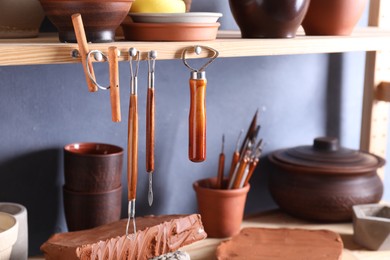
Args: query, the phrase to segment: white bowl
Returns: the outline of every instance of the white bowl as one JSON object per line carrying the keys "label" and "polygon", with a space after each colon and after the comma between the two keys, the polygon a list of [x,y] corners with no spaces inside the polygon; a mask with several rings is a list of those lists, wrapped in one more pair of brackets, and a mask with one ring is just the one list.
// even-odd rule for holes
{"label": "white bowl", "polygon": [[0,260],[6,260],[10,259],[12,248],[12,247],[15,243],[17,239],[18,229],[18,223],[16,219],[13,215],[4,212],[0,212]]}
{"label": "white bowl", "polygon": [[204,12],[189,12],[185,13],[128,13],[134,22],[139,23],[216,23],[219,18],[222,17],[222,13]]}

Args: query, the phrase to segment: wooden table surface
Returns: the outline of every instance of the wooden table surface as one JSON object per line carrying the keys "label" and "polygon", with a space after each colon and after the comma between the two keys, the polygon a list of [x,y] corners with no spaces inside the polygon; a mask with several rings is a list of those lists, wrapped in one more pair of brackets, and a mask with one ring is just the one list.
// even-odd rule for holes
{"label": "wooden table surface", "polygon": [[[342,260],[390,260],[390,251],[369,251],[360,246],[353,241],[353,232],[352,223],[321,224],[308,222],[297,219],[283,213],[279,210],[275,210],[260,214],[258,214],[247,218],[242,222],[242,227],[253,227],[276,228],[282,227],[291,228],[318,229],[327,229],[339,233],[342,238],[344,245]],[[182,250],[190,254],[192,260],[208,260],[215,259],[215,252],[217,247],[222,240],[223,239],[215,239],[209,238],[207,239],[182,248]]]}

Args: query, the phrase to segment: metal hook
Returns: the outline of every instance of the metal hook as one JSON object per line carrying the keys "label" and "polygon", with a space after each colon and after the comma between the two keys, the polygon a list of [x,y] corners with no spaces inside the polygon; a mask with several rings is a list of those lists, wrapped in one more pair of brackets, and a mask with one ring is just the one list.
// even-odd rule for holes
{"label": "metal hook", "polygon": [[157,56],[157,51],[153,50],[152,50],[148,52],[148,57],[147,62],[148,60],[148,68],[150,73],[154,73],[155,71],[155,63]]}
{"label": "metal hook", "polygon": [[100,51],[98,50],[92,50],[88,52],[86,58],[86,67],[88,75],[88,76],[93,83],[95,85],[99,88],[103,90],[107,90],[111,87],[110,86],[106,87],[104,87],[97,83],[97,81],[92,77],[90,69],[88,65],[89,63],[91,54],[93,54],[96,61],[103,61],[101,60],[107,61],[108,59],[106,55]]}
{"label": "metal hook", "polygon": [[135,215],[135,200],[130,200],[128,203],[128,216],[126,228],[126,237],[127,239],[131,239],[129,234],[130,220],[133,220],[133,228],[134,234],[136,234],[136,230]]}
{"label": "metal hook", "polygon": [[[218,51],[210,47],[206,46],[203,46],[197,45],[190,48],[190,47],[183,50],[182,55],[183,64],[191,70],[197,72],[201,72],[205,70],[208,65],[209,65],[218,57],[219,53]],[[205,49],[213,53],[213,55],[201,68],[197,69],[194,68],[189,65],[186,59],[186,55],[188,51],[192,50],[198,55],[200,55],[202,51],[202,49]]]}

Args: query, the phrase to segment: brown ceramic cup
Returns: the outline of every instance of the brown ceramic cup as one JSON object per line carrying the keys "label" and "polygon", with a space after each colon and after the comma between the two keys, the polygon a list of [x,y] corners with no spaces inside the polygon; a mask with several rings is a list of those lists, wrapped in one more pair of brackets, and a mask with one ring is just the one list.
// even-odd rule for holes
{"label": "brown ceramic cup", "polygon": [[123,159],[123,150],[121,147],[109,144],[95,143],[76,143],[72,144],[69,144],[64,147],[64,169],[65,185],[66,189],[77,192],[101,192],[113,190],[121,186],[121,182]]}
{"label": "brown ceramic cup", "polygon": [[121,208],[122,186],[119,187],[110,191],[97,193],[77,192],[71,191],[63,187],[64,205],[66,221],[69,231],[74,231],[88,229],[120,220]]}
{"label": "brown ceramic cup", "polygon": [[199,213],[200,213],[204,227],[208,237],[215,238],[222,238],[234,236],[240,232],[242,220],[243,218],[247,194],[250,188],[249,184],[242,188],[238,189],[232,189],[228,190],[224,189],[214,189],[216,181],[216,178],[209,178],[200,180],[194,183],[193,187],[196,193]]}

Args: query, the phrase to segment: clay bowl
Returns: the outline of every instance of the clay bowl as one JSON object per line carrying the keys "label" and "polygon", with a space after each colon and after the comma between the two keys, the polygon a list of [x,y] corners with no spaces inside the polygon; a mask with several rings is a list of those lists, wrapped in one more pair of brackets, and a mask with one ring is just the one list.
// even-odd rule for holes
{"label": "clay bowl", "polygon": [[350,35],[353,29],[359,20],[363,12],[367,2],[367,0],[326,0],[328,1],[320,0],[312,0],[302,25],[305,31],[306,35]]}
{"label": "clay bowl", "polygon": [[15,217],[10,214],[4,212],[0,212],[0,260],[6,260],[10,259],[11,254],[13,245],[14,245],[17,239],[18,231],[18,225],[19,225]]}
{"label": "clay bowl", "polygon": [[300,146],[289,149],[278,150],[269,155],[269,159],[275,168],[270,176],[269,187],[272,196],[281,209],[294,216],[310,220],[325,222],[331,222],[352,221],[352,205],[375,203],[381,200],[383,192],[383,185],[377,174],[377,169],[383,166],[386,162],[381,158],[371,154],[340,147],[336,138],[315,138],[313,146]]}
{"label": "clay bowl", "polygon": [[68,42],[75,43],[76,39],[72,23],[71,16],[76,13],[80,13],[82,17],[87,39],[87,41],[99,43],[106,42],[110,42],[114,41],[115,31],[127,15],[134,0],[40,0],[42,6],[46,14],[52,23],[57,27],[59,34],[59,40],[62,42]]}
{"label": "clay bowl", "polygon": [[69,190],[81,192],[102,192],[112,190],[121,186],[122,169],[123,163],[123,150],[121,147],[109,144],[99,143],[72,143],[74,144],[69,144],[64,147],[64,169],[65,187]]}
{"label": "clay bowl", "polygon": [[246,0],[229,0],[230,8],[234,18],[241,31],[242,37],[245,38],[291,38],[295,37],[297,29],[299,28],[309,6],[310,0],[264,0],[260,1]]}
{"label": "clay bowl", "polygon": [[73,231],[87,229],[95,227],[116,221],[120,219],[121,208],[122,186],[118,188],[107,192],[94,193],[80,192],[69,191],[63,186],[64,205],[66,221],[69,231]]}

